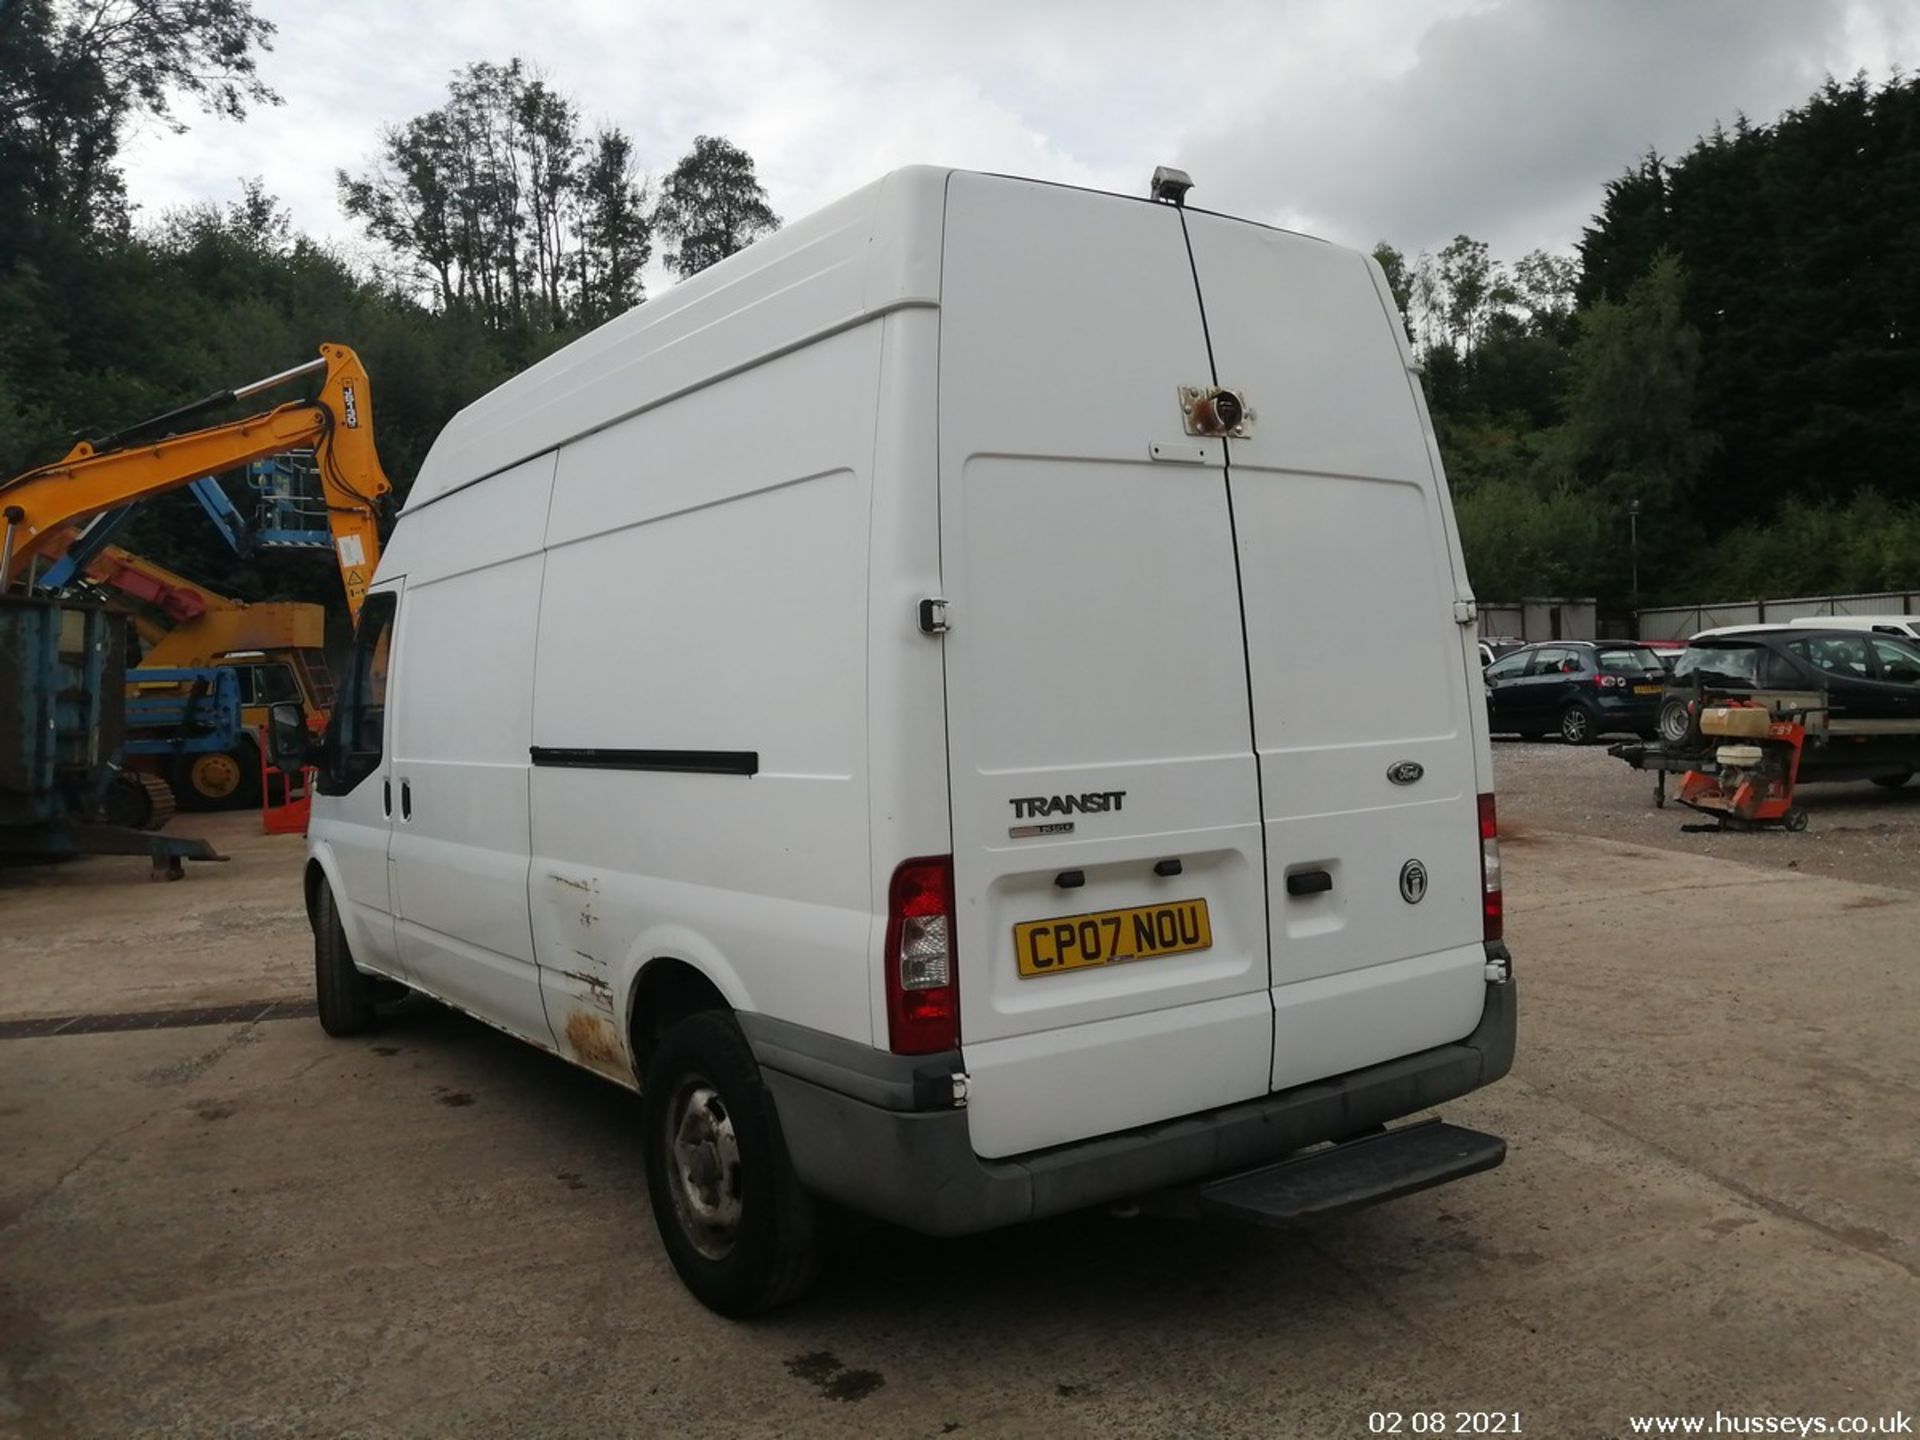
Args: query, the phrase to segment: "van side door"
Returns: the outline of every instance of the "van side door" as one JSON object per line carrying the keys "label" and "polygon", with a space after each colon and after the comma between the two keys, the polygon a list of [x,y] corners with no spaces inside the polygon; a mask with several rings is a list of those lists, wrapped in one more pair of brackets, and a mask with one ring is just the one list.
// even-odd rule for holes
{"label": "van side door", "polygon": [[325,850],[339,884],[335,900],[352,954],[362,967],[400,975],[389,886],[388,849],[393,813],[387,702],[401,581],[394,580],[371,590],[365,600],[328,727],[324,762],[317,780],[318,797],[308,831],[317,851]]}
{"label": "van side door", "polygon": [[411,984],[543,1048],[553,1048],[536,972],[527,892],[533,653],[544,561],[539,530],[524,518],[544,515],[555,461],[551,453],[433,502],[407,522],[408,587],[401,607],[393,769],[395,808],[391,861],[398,945]]}

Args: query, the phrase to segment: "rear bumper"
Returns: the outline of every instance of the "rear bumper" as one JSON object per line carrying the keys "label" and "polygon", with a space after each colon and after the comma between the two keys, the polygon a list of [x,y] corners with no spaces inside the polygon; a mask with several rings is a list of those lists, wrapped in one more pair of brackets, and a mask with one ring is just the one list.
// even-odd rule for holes
{"label": "rear bumper", "polygon": [[752,1014],[738,1016],[762,1065],[799,1178],[808,1189],[858,1211],[926,1234],[953,1235],[977,1232],[1241,1171],[1317,1143],[1347,1137],[1468,1093],[1503,1077],[1512,1066],[1516,1034],[1517,987],[1510,981],[1489,984],[1480,1025],[1460,1041],[1222,1109],[1006,1160],[983,1160],[972,1151],[965,1110],[916,1108],[934,1099],[959,1063],[959,1056],[900,1059],[828,1038]]}

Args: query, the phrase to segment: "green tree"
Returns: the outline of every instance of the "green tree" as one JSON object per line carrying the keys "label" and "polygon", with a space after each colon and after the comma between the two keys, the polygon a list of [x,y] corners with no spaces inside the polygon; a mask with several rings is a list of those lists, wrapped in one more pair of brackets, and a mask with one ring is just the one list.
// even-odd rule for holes
{"label": "green tree", "polygon": [[0,6],[0,215],[0,261],[31,248],[42,224],[86,234],[125,225],[124,192],[116,165],[120,137],[128,120],[141,114],[183,130],[173,108],[180,99],[193,99],[212,112],[238,120],[250,105],[280,101],[257,75],[257,53],[270,47],[275,26],[253,14],[251,0],[9,0]]}
{"label": "green tree", "polygon": [[1720,441],[1695,492],[1695,517],[1706,524],[1733,502],[1764,517],[1812,489],[1838,497],[1876,488],[1892,499],[1920,500],[1920,472],[1912,463],[1920,433],[1920,235],[1920,78],[1899,75],[1877,87],[1860,75],[1847,82],[1829,80],[1805,103],[1766,125],[1737,117],[1670,162],[1651,155],[1608,186],[1603,205],[1580,243],[1582,300],[1621,299],[1662,248],[1682,256],[1689,273],[1684,316],[1699,332],[1698,421]]}
{"label": "green tree", "polygon": [[1694,422],[1695,386],[1700,364],[1700,337],[1681,312],[1686,279],[1677,257],[1663,251],[1620,303],[1602,298],[1579,317],[1579,337],[1573,348],[1566,404],[1565,437],[1573,467],[1583,481],[1624,503],[1636,499],[1650,512],[1667,513],[1683,505],[1713,446],[1713,437],[1699,429]]}
{"label": "green tree", "polygon": [[505,64],[471,63],[453,77],[446,104],[383,132],[379,153],[362,173],[336,172],[341,207],[398,258],[400,283],[424,291],[442,313],[469,312],[491,329],[516,337],[517,352],[529,358],[551,339],[599,322],[644,298],[640,276],[652,253],[652,229],[630,139],[614,127],[583,137],[577,106],[515,58]]}
{"label": "green tree", "polygon": [[1410,343],[1417,339],[1413,324],[1414,278],[1403,253],[1386,241],[1380,241],[1373,247],[1372,257],[1380,266]]}
{"label": "green tree", "polygon": [[580,173],[577,268],[580,290],[581,320],[592,325],[635,305],[643,298],[641,274],[652,255],[652,221],[647,209],[645,189],[637,177],[631,142],[618,128],[598,132]]}
{"label": "green tree", "polygon": [[781,223],[757,178],[752,157],[725,138],[701,135],[662,183],[654,218],[655,228],[674,245],[665,255],[666,264],[684,279],[741,250],[757,238],[778,229]]}

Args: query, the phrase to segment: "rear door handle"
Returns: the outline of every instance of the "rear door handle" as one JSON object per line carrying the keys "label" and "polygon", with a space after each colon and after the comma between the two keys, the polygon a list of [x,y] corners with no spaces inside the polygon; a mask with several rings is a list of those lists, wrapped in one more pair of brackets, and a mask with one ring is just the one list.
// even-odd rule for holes
{"label": "rear door handle", "polygon": [[1329,892],[1333,887],[1333,880],[1330,872],[1322,867],[1291,873],[1286,878],[1286,888],[1289,896],[1304,896]]}
{"label": "rear door handle", "polygon": [[403,820],[411,820],[411,800],[410,781],[405,780],[401,781],[401,812]]}
{"label": "rear door handle", "polygon": [[393,805],[392,784],[390,780],[383,780],[383,817],[391,819],[393,811]]}

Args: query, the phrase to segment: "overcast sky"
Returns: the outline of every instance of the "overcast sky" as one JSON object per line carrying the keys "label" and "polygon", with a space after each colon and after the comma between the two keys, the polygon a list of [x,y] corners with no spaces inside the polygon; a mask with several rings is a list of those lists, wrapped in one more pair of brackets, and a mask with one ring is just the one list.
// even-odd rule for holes
{"label": "overcast sky", "polygon": [[287,102],[238,124],[195,115],[186,135],[146,126],[127,149],[129,190],[148,218],[186,200],[234,198],[240,176],[261,175],[304,230],[348,243],[356,237],[334,198],[335,167],[360,168],[377,147],[379,130],[440,104],[449,73],[469,60],[526,57],[579,104],[587,122],[622,126],[650,173],[664,172],[699,133],[724,134],[751,151],[777,212],[792,220],[900,163],[956,164],[1141,194],[1155,164],[1176,163],[1195,177],[1194,202],[1363,246],[1385,237],[1411,253],[1467,231],[1508,259],[1536,246],[1569,250],[1606,181],[1650,145],[1674,154],[1718,119],[1768,119],[1806,97],[1825,74],[1885,77],[1920,62],[1920,0],[1209,0],[1179,5],[1113,0],[808,0],[441,0],[254,0],[281,29],[260,70]]}

